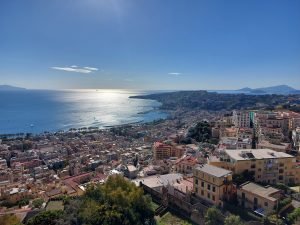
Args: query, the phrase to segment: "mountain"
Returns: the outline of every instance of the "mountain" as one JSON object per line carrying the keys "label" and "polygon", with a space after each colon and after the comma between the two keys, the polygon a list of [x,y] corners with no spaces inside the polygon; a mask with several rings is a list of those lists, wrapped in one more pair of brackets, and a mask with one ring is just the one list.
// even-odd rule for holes
{"label": "mountain", "polygon": [[221,90],[217,90],[213,92],[222,93],[243,94],[258,95],[272,94],[283,95],[296,94],[300,94],[300,90],[297,90],[287,85],[278,85],[276,86],[265,87],[259,88],[252,88],[246,87],[241,89],[235,90],[225,90],[227,91]]}
{"label": "mountain", "polygon": [[253,89],[256,90],[262,91],[268,94],[292,94],[296,92],[299,92],[300,94],[300,91],[293,88],[287,85],[280,85],[276,86],[266,87],[261,88]]}
{"label": "mountain", "polygon": [[0,85],[0,91],[20,91],[27,90],[27,89],[19,87],[12,86],[8,85]]}
{"label": "mountain", "polygon": [[242,92],[248,92],[252,91],[252,89],[248,87],[244,87],[246,88],[239,89],[235,91]]}

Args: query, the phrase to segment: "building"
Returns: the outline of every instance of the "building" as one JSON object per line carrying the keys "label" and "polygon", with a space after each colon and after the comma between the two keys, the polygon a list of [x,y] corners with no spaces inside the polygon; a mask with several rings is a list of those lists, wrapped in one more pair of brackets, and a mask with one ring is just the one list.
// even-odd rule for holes
{"label": "building", "polygon": [[232,191],[232,173],[231,171],[207,164],[203,164],[195,167],[193,175],[194,181],[194,191],[197,196],[205,201],[214,205],[221,206],[223,205],[223,201],[230,198]]}
{"label": "building", "polygon": [[279,201],[281,197],[281,191],[275,188],[268,186],[264,187],[254,183],[250,182],[245,182],[247,183],[241,184],[237,190],[237,197],[239,205],[243,207],[248,209],[253,210],[257,213],[264,216],[273,211],[276,210],[277,204]]}
{"label": "building", "polygon": [[248,138],[242,139],[240,139],[236,137],[222,137],[220,140],[219,148],[234,149],[248,149],[252,147],[252,140]]}
{"label": "building", "polygon": [[300,127],[299,127],[292,131],[292,134],[293,146],[295,150],[300,151]]}
{"label": "building", "polygon": [[289,152],[291,149],[291,144],[289,143],[285,143],[278,141],[278,142],[263,140],[262,140],[257,144],[257,148],[262,149],[270,149],[279,152]]}
{"label": "building", "polygon": [[256,183],[257,182],[260,182],[273,184],[277,183],[292,184],[296,184],[300,183],[300,167],[297,165],[296,158],[293,156],[283,152],[277,152],[273,150],[267,149],[246,149],[244,150],[225,150],[220,154],[219,158],[214,157],[209,160],[209,164],[224,168],[230,170],[235,174],[241,174],[245,171],[252,172]]}
{"label": "building", "polygon": [[191,174],[193,173],[193,169],[194,167],[197,163],[198,162],[196,158],[192,156],[186,156],[186,157],[179,159],[175,164],[175,171],[179,173],[186,174]]}
{"label": "building", "polygon": [[125,176],[129,178],[130,179],[135,179],[137,177],[138,173],[138,169],[133,165],[127,165],[126,167],[125,165],[124,176]]}
{"label": "building", "polygon": [[250,126],[250,113],[247,111],[238,111],[234,110],[233,112],[232,121],[235,127],[244,128],[249,128]]}
{"label": "building", "polygon": [[226,128],[221,128],[220,131],[219,136],[220,138],[225,137],[237,137],[238,135],[238,133],[239,129],[234,127],[228,127]]}
{"label": "building", "polygon": [[289,121],[288,118],[282,116],[280,113],[271,111],[261,111],[255,113],[255,118],[254,122],[256,130],[256,134],[259,138],[259,140],[263,139],[270,140],[276,140],[280,139],[282,141],[288,134]]}
{"label": "building", "polygon": [[159,160],[168,159],[171,157],[175,157],[179,158],[184,154],[185,150],[185,149],[180,146],[174,146],[172,145],[159,142],[155,142],[153,148],[154,161],[155,160]]}

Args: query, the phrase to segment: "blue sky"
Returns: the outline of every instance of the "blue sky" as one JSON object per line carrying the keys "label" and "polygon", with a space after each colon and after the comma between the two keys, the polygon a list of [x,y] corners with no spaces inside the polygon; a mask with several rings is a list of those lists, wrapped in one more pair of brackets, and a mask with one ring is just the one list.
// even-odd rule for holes
{"label": "blue sky", "polygon": [[58,89],[63,88],[107,88],[164,89],[232,89],[248,86],[257,87],[284,84],[300,89],[300,0],[244,0],[92,0],[0,0],[0,84],[8,84],[30,88]]}

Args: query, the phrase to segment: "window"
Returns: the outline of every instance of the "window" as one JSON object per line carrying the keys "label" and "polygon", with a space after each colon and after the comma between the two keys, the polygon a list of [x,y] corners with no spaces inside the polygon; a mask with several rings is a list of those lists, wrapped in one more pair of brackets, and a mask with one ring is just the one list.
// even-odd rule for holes
{"label": "window", "polygon": [[195,192],[198,193],[198,188],[195,188]]}
{"label": "window", "polygon": [[245,193],[242,193],[242,199],[245,199]]}
{"label": "window", "polygon": [[214,193],[216,190],[215,186],[214,185],[212,189]]}
{"label": "window", "polygon": [[201,187],[204,187],[204,182],[201,182]]}
{"label": "window", "polygon": [[204,192],[205,191],[201,190],[201,195],[204,196]]}
{"label": "window", "polygon": [[195,182],[196,185],[198,185],[198,179],[196,179]]}
{"label": "window", "polygon": [[212,195],[212,200],[215,201],[215,197],[216,196]]}
{"label": "window", "polygon": [[207,196],[210,200],[210,193],[207,193]]}
{"label": "window", "polygon": [[208,190],[210,190],[210,184],[208,184],[207,187]]}
{"label": "window", "polygon": [[268,207],[268,202],[265,202],[264,205],[266,207]]}

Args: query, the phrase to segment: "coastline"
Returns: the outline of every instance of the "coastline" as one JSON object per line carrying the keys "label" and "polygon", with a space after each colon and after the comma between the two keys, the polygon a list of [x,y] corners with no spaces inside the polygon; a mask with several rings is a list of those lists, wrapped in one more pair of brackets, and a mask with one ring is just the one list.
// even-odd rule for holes
{"label": "coastline", "polygon": [[[0,110],[0,136],[23,136],[27,133],[37,135],[45,133],[53,133],[92,127],[96,129],[104,129],[131,124],[136,124],[147,123],[155,120],[168,118],[169,114],[160,109],[161,103],[155,100],[149,100],[143,101],[131,100],[131,96],[142,94],[149,94],[145,91],[135,92],[118,91],[114,89],[111,93],[107,90],[61,91],[38,90],[21,92],[14,91],[6,92],[1,92],[2,94],[7,93],[7,100],[1,99],[0,104],[3,110]],[[112,101],[108,100],[112,97]]]}

